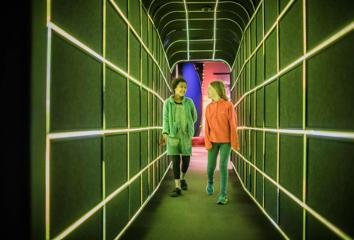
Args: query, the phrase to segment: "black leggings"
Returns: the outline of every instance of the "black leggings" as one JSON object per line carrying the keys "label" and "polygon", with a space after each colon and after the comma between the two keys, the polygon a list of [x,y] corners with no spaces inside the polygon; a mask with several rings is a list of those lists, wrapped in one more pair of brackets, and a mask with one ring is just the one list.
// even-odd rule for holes
{"label": "black leggings", "polygon": [[[176,179],[180,179],[180,155],[172,155],[173,166],[174,178]],[[182,156],[182,172],[185,173],[186,173],[190,162],[190,156]]]}

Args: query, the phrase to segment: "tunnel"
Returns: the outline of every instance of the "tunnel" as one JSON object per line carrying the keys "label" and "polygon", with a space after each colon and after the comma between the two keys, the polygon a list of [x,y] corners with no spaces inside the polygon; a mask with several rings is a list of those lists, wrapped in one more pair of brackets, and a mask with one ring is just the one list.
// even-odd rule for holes
{"label": "tunnel", "polygon": [[[11,151],[12,160],[2,171],[15,170],[23,176],[13,183],[11,193],[22,198],[13,202],[15,209],[9,222],[18,226],[18,231],[12,231],[9,239],[103,239],[257,239],[354,239],[354,233],[354,106],[354,3],[347,0],[66,0],[34,0],[28,3],[30,11],[26,34],[31,43],[10,49],[13,53],[26,48],[28,59],[23,72],[16,70],[20,79],[30,79],[23,86],[15,85],[27,93],[18,96],[15,111],[18,126],[14,132],[7,130],[14,144],[3,151]],[[215,204],[215,196],[210,197],[205,193],[207,152],[204,145],[204,114],[208,100],[205,90],[213,79],[225,81],[228,95],[237,117],[237,131],[240,148],[231,150],[229,165],[229,204],[222,206]],[[187,94],[197,107],[198,117],[189,172],[185,175],[190,187],[178,200],[167,195],[173,188],[172,162],[165,145],[160,144],[163,127],[163,103],[174,91],[170,82],[177,77],[186,78],[189,87]],[[13,136],[25,132],[27,139]]]}

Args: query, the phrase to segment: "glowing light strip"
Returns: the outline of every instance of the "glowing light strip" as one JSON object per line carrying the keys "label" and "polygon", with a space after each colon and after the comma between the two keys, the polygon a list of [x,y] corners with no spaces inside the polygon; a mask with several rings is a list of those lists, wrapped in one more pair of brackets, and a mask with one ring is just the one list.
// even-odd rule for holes
{"label": "glowing light strip", "polygon": [[[162,41],[161,38],[160,34],[155,25],[152,19],[148,13],[148,18],[150,21],[152,25],[155,29],[157,33],[161,46],[164,46]],[[162,47],[164,54],[167,66],[170,73],[172,73],[172,67],[171,69],[170,64],[168,60],[166,51],[165,51],[164,47]]]}
{"label": "glowing light strip", "polygon": [[[190,55],[189,51],[190,53],[189,46],[189,33],[188,12],[186,0],[183,0],[185,12],[186,19],[185,17],[186,24],[186,28],[187,32],[186,30],[187,38],[186,38],[187,40],[187,60],[189,61],[190,58],[189,53]],[[163,29],[160,31],[163,32]],[[165,27],[167,24],[164,26]]]}
{"label": "glowing light strip", "polygon": [[[161,34],[163,34],[167,26],[174,22],[185,21],[213,21],[216,19],[214,18],[194,18],[190,19],[186,18],[184,19],[176,19],[172,20],[165,24],[161,30]],[[226,18],[218,18],[215,20],[228,21],[229,21],[233,23],[238,27],[242,34],[243,31],[242,28],[238,22],[233,20],[234,19]],[[188,31],[188,27],[186,30]]]}
{"label": "glowing light strip", "polygon": [[284,238],[288,240],[290,239],[281,228],[271,217],[265,210],[263,206],[261,206],[251,193],[248,190],[244,184],[243,181],[239,175],[233,162],[231,162],[233,168],[244,190],[250,197],[253,201],[272,224],[281,234]]}
{"label": "glowing light strip", "polygon": [[318,136],[323,137],[343,138],[344,139],[354,139],[354,132],[349,132],[329,131],[322,130],[306,129],[281,129],[265,128],[249,127],[245,126],[244,126],[237,127],[237,130],[248,130],[263,131],[268,132],[285,134],[298,135]]}
{"label": "glowing light strip", "polygon": [[[229,68],[230,69],[231,69],[229,63],[223,59],[214,59],[214,61],[220,61],[226,64]],[[211,59],[190,59],[190,61],[194,61],[198,62],[203,61],[211,61]],[[187,60],[179,60],[175,62],[172,65],[172,69],[173,69],[175,65],[181,62],[185,62]]]}
{"label": "glowing light strip", "polygon": [[[191,53],[206,52],[214,52],[213,50],[207,49],[200,49],[196,50],[192,50],[188,51]],[[187,51],[183,50],[178,51],[174,52],[170,55],[170,59],[171,58],[175,55],[179,53],[184,53]],[[217,52],[222,52],[222,50],[214,50]],[[210,61],[212,60],[211,58]]]}
{"label": "glowing light strip", "polygon": [[[192,42],[210,42],[215,40],[213,39],[192,39],[188,41]],[[166,49],[166,53],[167,53],[170,47],[176,43],[181,42],[187,42],[187,40],[183,39],[179,39],[181,40],[177,40],[169,44],[169,45]]]}
{"label": "glowing light strip", "polygon": [[[278,23],[285,14],[295,1],[296,0],[290,0],[283,10],[277,18],[276,20],[265,35],[263,32],[263,37],[262,39],[254,50],[251,54],[246,60],[243,65],[240,72],[239,73],[235,82],[231,89],[232,90],[235,86],[239,78],[244,67],[256,53],[257,50],[262,46],[264,42],[276,27],[278,24]],[[258,12],[260,6],[263,1],[264,0],[262,0],[256,10],[251,19],[248,23],[244,31],[245,33],[251,22]],[[237,57],[239,53],[239,49],[234,60],[234,62],[232,66],[232,70],[233,69],[236,62]],[[243,34],[241,41],[243,40],[245,34]]]}
{"label": "glowing light strip", "polygon": [[[243,34],[241,39],[240,42],[243,40],[245,31],[246,31],[253,19],[256,15],[257,14],[260,7],[263,6],[263,1],[264,0],[261,0],[258,5],[258,6],[252,15],[248,22],[243,31]],[[233,69],[238,55],[240,50],[240,47],[237,52],[236,56],[232,65],[232,69]],[[262,8],[262,13],[263,11],[263,7]],[[264,33],[263,31],[263,35],[264,37]]]}
{"label": "glowing light strip", "polygon": [[107,129],[99,130],[79,131],[70,132],[52,133],[48,134],[49,139],[53,140],[54,139],[61,139],[74,138],[81,137],[94,136],[111,134],[115,134],[133,132],[146,131],[152,129],[162,129],[162,127],[158,126],[154,126],[156,127],[133,128],[119,129]]}
{"label": "glowing light strip", "polygon": [[213,36],[214,40],[213,47],[213,54],[212,58],[213,60],[215,59],[215,55],[216,41],[216,20],[217,12],[218,0],[216,0],[214,11],[214,23]]}
{"label": "glowing light strip", "polygon": [[[106,130],[106,103],[105,99],[106,93],[106,63],[102,61],[102,92],[103,90],[102,99],[102,114],[103,130]],[[106,143],[106,139],[102,138],[101,147],[102,145],[102,150],[101,154],[102,162],[101,171],[102,177],[101,175],[102,183],[102,199],[103,201],[106,196],[106,167],[105,163],[106,149],[105,147]],[[106,59],[106,1],[102,1],[102,13],[103,17],[102,26],[103,30],[102,33],[103,58]],[[102,240],[106,240],[106,206],[103,206],[102,213]]]}
{"label": "glowing light strip", "polygon": [[[303,60],[302,67],[302,103],[302,129],[306,131],[306,124],[307,100],[306,95],[307,83],[306,72],[307,74],[306,67],[306,60]],[[302,175],[303,173],[302,180],[302,200],[305,204],[307,201],[307,136],[305,133],[303,136],[303,160],[302,165],[303,170]],[[303,55],[307,55],[307,29],[306,24],[307,26],[306,13],[306,0],[302,0],[302,4],[303,28]],[[302,227],[302,238],[305,240],[306,238],[306,223],[307,218],[306,209],[303,209],[303,214],[302,218],[303,222]]]}
{"label": "glowing light strip", "polygon": [[[339,236],[345,239],[351,239],[350,237],[328,220],[314,210],[305,203],[303,202],[285,188],[275,181],[269,176],[248,160],[240,153],[237,151],[236,152],[233,148],[233,151],[238,155],[248,164],[255,168],[257,172],[258,172],[264,176],[270,182],[278,188],[296,203],[307,210],[310,214],[318,220],[335,233]],[[247,188],[246,191],[248,192]]]}
{"label": "glowing light strip", "polygon": [[125,77],[139,86],[141,86],[146,90],[156,96],[163,102],[164,100],[160,95],[131,76],[126,72],[115,65],[108,60],[103,58],[102,56],[97,53],[87,46],[82,43],[78,40],[68,33],[66,32],[55,24],[51,22],[49,24],[48,22],[48,27],[68,40],[72,43],[79,47],[102,62],[104,62],[113,69],[117,72],[121,74]]}
{"label": "glowing light strip", "polygon": [[51,74],[51,49],[52,35],[52,31],[49,27],[47,30],[47,39],[46,72],[46,137],[45,160],[45,224],[45,231],[46,239],[50,239],[50,141],[48,135],[50,131],[50,96]]}
{"label": "glowing light strip", "polygon": [[[153,16],[152,17],[153,21],[154,20],[160,10],[167,5],[172,4],[182,4],[182,2],[168,2],[160,6],[159,7],[155,12]],[[245,12],[248,18],[249,20],[250,18],[249,14],[246,8],[241,4],[237,2],[231,1],[223,1],[220,3],[228,3],[235,4],[242,8]],[[209,4],[212,2],[208,2],[204,1],[205,2],[189,2],[189,4]]]}
{"label": "glowing light strip", "polygon": [[127,224],[122,230],[114,239],[116,240],[122,237],[122,236],[126,231],[129,227],[135,220],[147,204],[152,198],[155,194],[159,188],[161,184],[169,170],[169,169],[172,165],[172,162],[170,162],[170,163],[167,167],[164,174],[163,175],[161,179],[158,184],[154,190],[145,201],[143,204],[137,211]]}
{"label": "glowing light strip", "polygon": [[250,90],[244,94],[234,106],[237,106],[244,98],[246,96],[260,88],[272,82],[285,73],[289,71],[299,64],[308,59],[322,50],[335,42],[350,32],[354,29],[354,22],[352,22],[352,23],[345,27],[341,30],[315,47],[305,55],[299,58],[287,66],[278,73],[274,75],[261,84]]}
{"label": "glowing light strip", "polygon": [[139,35],[129,21],[124,14],[113,0],[109,0],[112,5],[114,6],[115,10],[119,13],[122,18],[126,23],[135,36],[148,54],[149,54],[152,60],[153,60],[160,71],[162,76],[164,79],[167,86],[172,93],[172,90],[168,82],[167,81],[165,74],[162,70],[159,64],[153,55],[140,37]]}
{"label": "glowing light strip", "polygon": [[146,166],[133,177],[128,181],[118,188],[113,192],[106,198],[85,214],[80,218],[77,220],[66,229],[59,234],[59,235],[54,238],[54,240],[59,240],[64,238],[77,228],[84,222],[109,202],[132,183],[133,182],[147,169],[167,153],[167,151],[165,151],[153,161]]}

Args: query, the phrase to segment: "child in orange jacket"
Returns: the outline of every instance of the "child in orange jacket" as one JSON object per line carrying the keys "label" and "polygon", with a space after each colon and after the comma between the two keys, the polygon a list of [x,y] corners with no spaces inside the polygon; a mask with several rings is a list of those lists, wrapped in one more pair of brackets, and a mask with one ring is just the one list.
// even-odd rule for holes
{"label": "child in orange jacket", "polygon": [[239,149],[239,145],[237,131],[237,119],[232,102],[228,101],[225,91],[225,86],[223,81],[215,81],[210,83],[208,90],[208,97],[212,99],[212,103],[209,104],[206,109],[205,134],[205,145],[208,151],[208,164],[207,168],[208,182],[206,190],[209,195],[212,195],[214,191],[213,182],[214,172],[215,172],[217,156],[220,150],[220,162],[219,166],[221,179],[221,185],[220,194],[217,201],[218,204],[228,204],[227,192],[228,172],[228,161],[230,157],[231,147],[235,149]]}

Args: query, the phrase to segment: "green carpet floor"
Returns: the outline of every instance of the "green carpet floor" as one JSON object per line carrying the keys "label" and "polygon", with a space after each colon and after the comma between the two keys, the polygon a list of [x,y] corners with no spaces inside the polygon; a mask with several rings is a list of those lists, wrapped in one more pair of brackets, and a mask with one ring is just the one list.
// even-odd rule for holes
{"label": "green carpet floor", "polygon": [[205,192],[206,178],[206,153],[204,149],[200,148],[194,148],[190,166],[186,177],[189,187],[188,191],[183,191],[183,196],[176,198],[169,197],[169,193],[174,189],[173,173],[170,169],[160,187],[154,196],[121,238],[129,240],[166,240],[204,240],[211,239],[215,240],[234,239],[283,239],[283,238],[244,191],[233,169],[229,169],[229,180],[228,193],[230,201],[228,205],[217,205],[216,201],[219,188],[219,173],[217,168],[215,176],[215,194],[209,197]]}

